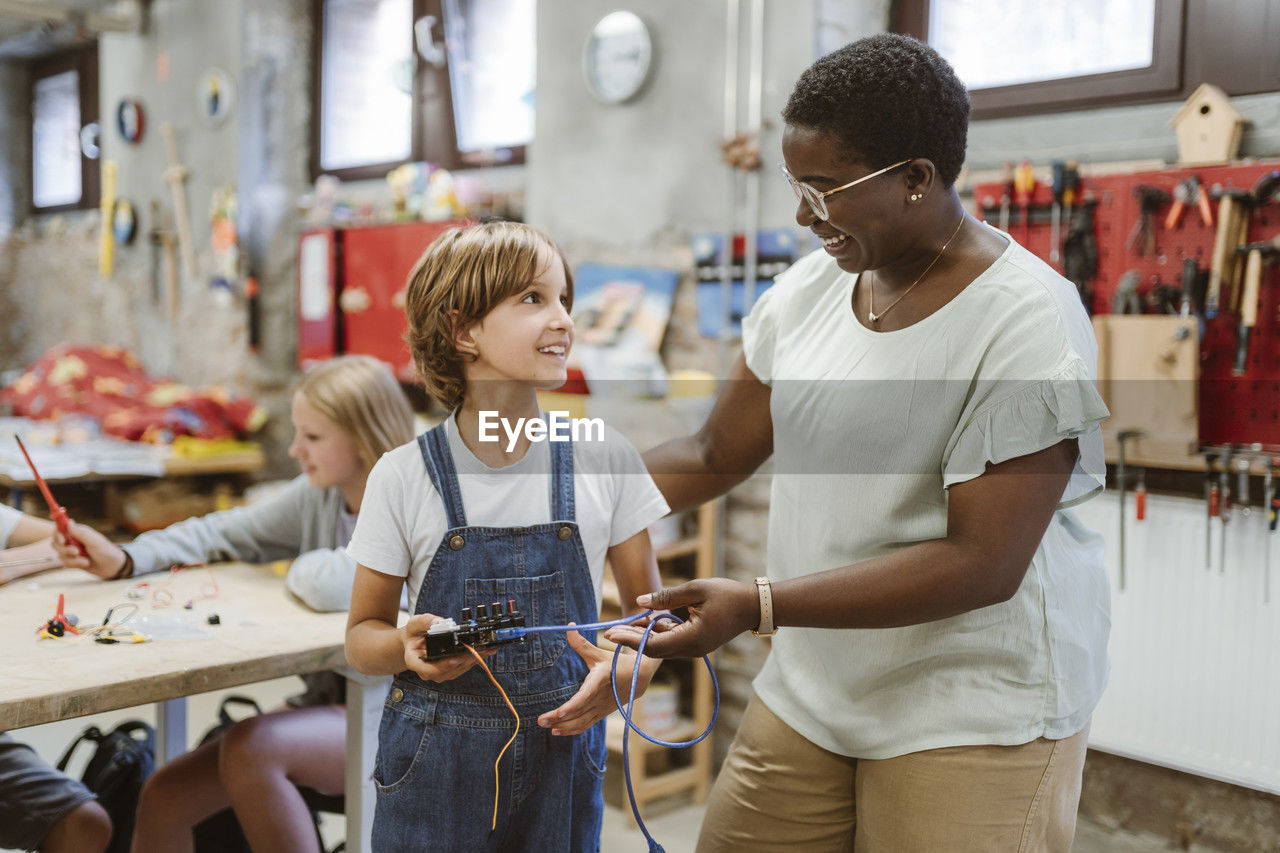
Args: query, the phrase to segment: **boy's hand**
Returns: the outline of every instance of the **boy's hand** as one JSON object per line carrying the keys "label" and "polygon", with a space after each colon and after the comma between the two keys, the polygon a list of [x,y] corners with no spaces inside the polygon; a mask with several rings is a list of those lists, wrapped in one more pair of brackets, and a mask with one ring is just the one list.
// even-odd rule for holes
{"label": "boy's hand", "polygon": [[[538,720],[540,726],[552,729],[552,735],[572,735],[581,733],[616,709],[617,705],[611,686],[611,673],[613,653],[590,643],[575,630],[567,633],[568,644],[588,665],[589,671],[579,691],[559,708],[541,715]],[[637,655],[624,652],[618,661],[618,694],[625,697],[629,692],[631,678]],[[641,658],[636,697],[643,695],[661,661],[647,657]]]}
{"label": "boy's hand", "polygon": [[[476,664],[476,659],[468,653],[431,661],[423,660],[426,651],[425,634],[432,624],[441,617],[425,613],[412,616],[399,630],[404,650],[404,658],[407,669],[417,674],[425,681],[442,682],[457,678]],[[496,650],[479,651],[482,658],[495,654]]]}
{"label": "boy's hand", "polygon": [[53,533],[52,543],[54,550],[63,566],[80,569],[105,579],[113,578],[124,565],[126,556],[124,551],[95,529],[69,520],[69,530],[72,537],[84,545],[86,554],[82,555],[74,543],[70,542],[58,532]]}

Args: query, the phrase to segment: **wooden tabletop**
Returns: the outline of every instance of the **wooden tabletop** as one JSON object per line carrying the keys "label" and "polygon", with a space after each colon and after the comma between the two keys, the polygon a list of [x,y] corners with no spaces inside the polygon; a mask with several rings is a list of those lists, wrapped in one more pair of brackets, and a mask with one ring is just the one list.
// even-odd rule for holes
{"label": "wooden tabletop", "polygon": [[[5,649],[0,679],[0,731],[175,698],[290,675],[330,669],[344,665],[345,612],[317,613],[288,596],[282,577],[267,567],[225,563],[212,566],[218,590],[211,598],[210,574],[203,567],[107,583],[78,570],[63,569],[0,586],[0,644]],[[82,624],[98,624],[110,607],[136,602],[138,611],[131,624],[154,637],[150,642],[107,645],[89,640],[37,639],[37,628],[55,613],[59,592],[66,595],[66,612],[78,615]],[[130,600],[126,594],[141,581],[153,582],[142,599]],[[165,606],[156,605],[155,589],[167,589],[175,603]],[[208,625],[208,615],[217,613],[221,624]]]}
{"label": "wooden tabletop", "polygon": [[[265,454],[259,449],[199,457],[171,457],[165,461],[165,468],[162,476],[166,477],[250,473],[260,470],[265,466]],[[70,477],[45,477],[49,484],[93,483],[152,478],[152,474],[124,473],[91,473]],[[5,474],[0,474],[0,487],[9,488],[17,487],[34,489],[36,485],[34,479],[15,479]]]}

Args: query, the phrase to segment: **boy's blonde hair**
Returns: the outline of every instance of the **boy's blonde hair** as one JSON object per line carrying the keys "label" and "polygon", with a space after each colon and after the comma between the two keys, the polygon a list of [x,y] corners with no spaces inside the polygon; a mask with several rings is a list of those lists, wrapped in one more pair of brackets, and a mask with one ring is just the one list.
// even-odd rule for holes
{"label": "boy's blonde hair", "polygon": [[405,393],[386,364],[371,356],[363,355],[344,355],[322,363],[307,371],[296,390],[318,411],[333,422],[351,437],[366,468],[370,470],[383,453],[412,440],[415,431],[413,412]]}
{"label": "boy's blonde hair", "polygon": [[504,300],[514,296],[544,272],[538,253],[545,247],[564,268],[570,309],[573,297],[573,279],[567,262],[557,245],[541,231],[520,223],[496,221],[450,230],[436,239],[419,259],[409,276],[405,307],[409,328],[406,338],[418,371],[429,394],[450,410],[460,405],[465,396],[464,355],[457,350],[454,341],[455,330],[467,327],[482,319]]}

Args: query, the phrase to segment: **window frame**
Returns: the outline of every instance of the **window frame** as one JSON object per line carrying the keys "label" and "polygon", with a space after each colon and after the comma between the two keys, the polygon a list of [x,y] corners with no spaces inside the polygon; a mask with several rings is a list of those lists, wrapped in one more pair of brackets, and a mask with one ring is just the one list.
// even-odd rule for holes
{"label": "window frame", "polygon": [[[981,89],[970,91],[971,118],[976,120],[1057,112],[1099,106],[1162,100],[1177,96],[1183,88],[1184,40],[1186,9],[1185,0],[1156,0],[1153,36],[1153,60],[1149,67]],[[930,0],[895,0],[891,14],[890,29],[928,42]]]}
{"label": "window frame", "polygon": [[92,122],[101,123],[99,112],[99,98],[98,47],[96,41],[86,46],[56,53],[30,62],[27,94],[28,120],[27,134],[28,140],[27,176],[29,183],[28,206],[30,215],[42,215],[93,209],[100,205],[100,160],[89,160],[80,144],[81,192],[79,201],[60,205],[37,206],[34,197],[35,178],[34,112],[36,87],[39,81],[69,71],[76,71],[80,112],[80,129]]}
{"label": "window frame", "polygon": [[[312,180],[321,175],[331,175],[344,181],[379,179],[403,163],[425,161],[453,170],[491,165],[490,161],[476,152],[461,152],[458,147],[454,107],[447,53],[445,63],[439,68],[423,60],[414,43],[412,54],[414,61],[409,159],[324,170],[321,165],[322,135],[321,89],[323,54],[324,0],[312,0],[313,34],[311,103],[313,120],[310,142],[310,171]],[[439,44],[445,41],[443,0],[412,0],[412,21],[417,22],[425,16],[434,16],[433,34]],[[527,145],[502,148],[511,155],[494,165],[523,165],[526,161]],[[405,36],[413,41],[415,37],[412,25]]]}

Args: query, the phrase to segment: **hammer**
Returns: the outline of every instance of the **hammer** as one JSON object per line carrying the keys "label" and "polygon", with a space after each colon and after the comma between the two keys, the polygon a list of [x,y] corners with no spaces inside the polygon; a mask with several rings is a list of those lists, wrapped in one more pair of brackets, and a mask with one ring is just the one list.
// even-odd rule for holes
{"label": "hammer", "polygon": [[1139,430],[1124,430],[1117,434],[1118,452],[1116,470],[1116,478],[1118,487],[1119,517],[1119,587],[1122,592],[1125,588],[1126,582],[1126,525],[1125,512],[1127,485],[1126,458],[1126,445],[1128,441],[1141,437],[1144,433]]}
{"label": "hammer", "polygon": [[1220,197],[1217,230],[1211,258],[1209,281],[1206,293],[1205,316],[1209,319],[1215,318],[1220,309],[1222,281],[1231,281],[1231,266],[1233,262],[1232,247],[1239,226],[1238,217],[1245,214],[1251,205],[1253,196],[1250,192],[1231,187],[1223,187],[1218,192]]}
{"label": "hammer", "polygon": [[1280,253],[1280,235],[1272,240],[1246,244],[1236,248],[1234,253],[1247,255],[1243,284],[1243,294],[1240,309],[1241,319],[1238,334],[1237,350],[1232,375],[1241,376],[1246,372],[1249,344],[1252,331],[1256,325],[1260,292],[1261,271],[1264,257],[1273,257]]}

